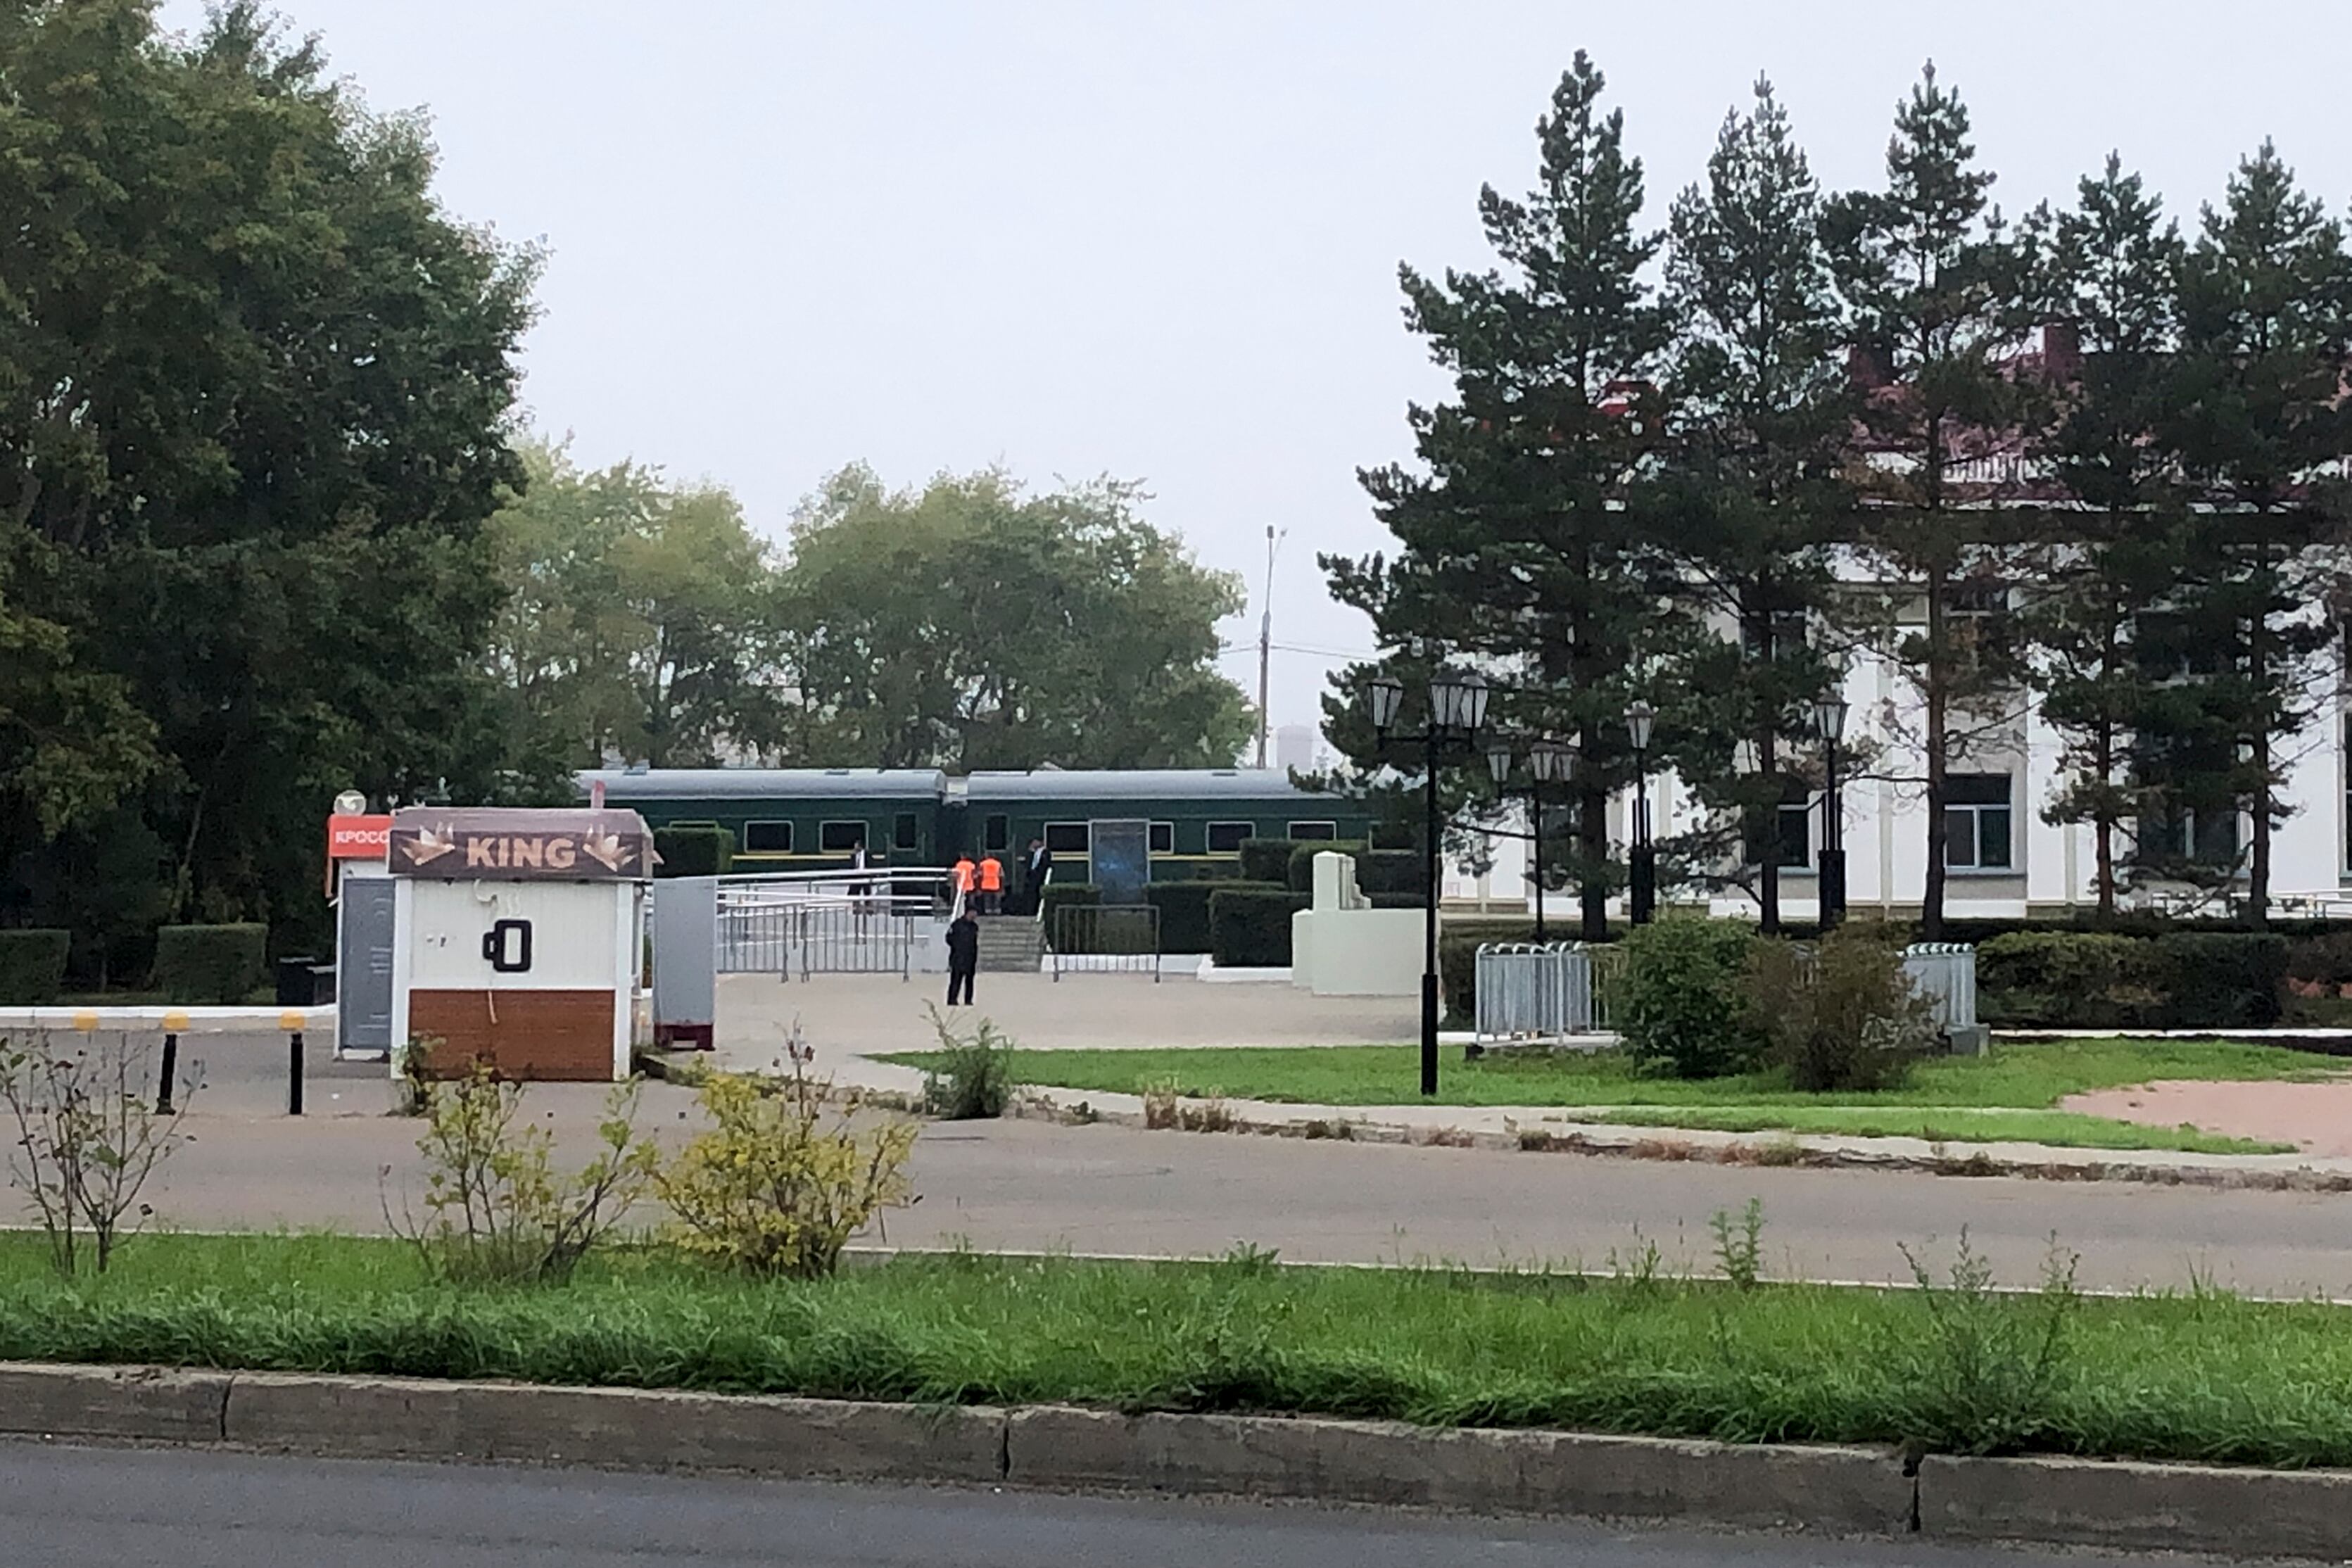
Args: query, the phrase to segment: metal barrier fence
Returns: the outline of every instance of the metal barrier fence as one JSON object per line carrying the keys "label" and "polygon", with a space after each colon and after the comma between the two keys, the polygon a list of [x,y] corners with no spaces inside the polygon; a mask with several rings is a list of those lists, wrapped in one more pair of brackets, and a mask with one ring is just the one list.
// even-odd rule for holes
{"label": "metal barrier fence", "polygon": [[1055,982],[1066,971],[1149,973],[1159,982],[1160,938],[1159,907],[1147,905],[1063,905],[1053,909],[1048,943]]}
{"label": "metal barrier fence", "polygon": [[935,923],[926,917],[806,900],[778,902],[729,897],[722,889],[719,910],[719,973],[772,973],[789,980],[796,968],[802,979],[818,973],[910,974],[918,932]]}
{"label": "metal barrier fence", "polygon": [[1950,943],[1916,943],[1904,949],[1903,966],[1917,993],[1930,1000],[1936,1023],[1946,1032],[1977,1026],[1976,953],[1973,946]]}
{"label": "metal barrier fence", "polygon": [[1581,944],[1486,943],[1475,950],[1475,1037],[1479,1042],[1555,1038],[1591,1032],[1595,1026],[1595,994],[1592,959]]}

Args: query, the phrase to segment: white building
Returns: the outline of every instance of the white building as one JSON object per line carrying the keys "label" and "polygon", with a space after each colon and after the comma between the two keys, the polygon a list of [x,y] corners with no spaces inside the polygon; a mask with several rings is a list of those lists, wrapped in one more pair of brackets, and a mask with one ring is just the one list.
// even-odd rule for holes
{"label": "white building", "polygon": [[1316,726],[1294,723],[1279,726],[1274,732],[1273,763],[1275,767],[1281,770],[1311,771],[1318,767],[1319,732]]}

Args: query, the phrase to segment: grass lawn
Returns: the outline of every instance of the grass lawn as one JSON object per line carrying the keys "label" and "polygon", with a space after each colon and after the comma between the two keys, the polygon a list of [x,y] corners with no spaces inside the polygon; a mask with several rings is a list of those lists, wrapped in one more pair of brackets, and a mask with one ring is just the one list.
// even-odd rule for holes
{"label": "grass lawn", "polygon": [[[569,1286],[467,1289],[430,1282],[404,1244],[324,1237],[151,1237],[129,1244],[106,1279],[57,1279],[36,1235],[0,1233],[0,1358],[463,1377],[953,1403],[1073,1401],[1125,1408],[1324,1414],[1444,1425],[1539,1426],[1754,1441],[1839,1441],[2293,1465],[2352,1464],[2352,1314],[2326,1305],[2249,1303],[2220,1293],[2115,1300],[1696,1282],[1637,1269],[1611,1279],[1417,1270],[1283,1269],[1244,1256],[1223,1263],[1131,1266],[964,1257],[906,1259],[821,1282],[747,1282],[653,1250],[593,1258]],[[2036,1350],[2054,1316],[2060,1351],[2042,1374]]]}
{"label": "grass lawn", "polygon": [[[1905,1088],[1874,1093],[1824,1096],[1795,1092],[1776,1071],[1694,1081],[1643,1076],[1619,1052],[1507,1055],[1470,1062],[1450,1048],[1441,1072],[1439,1104],[1559,1108],[1580,1120],[1699,1128],[1895,1134],[1958,1141],[2025,1141],[2087,1147],[2244,1152],[2279,1151],[2286,1147],[2059,1112],[2054,1108],[2066,1094],[2169,1079],[2310,1079],[2341,1071],[2327,1059],[2273,1047],[2189,1041],[2074,1040],[1996,1046],[1988,1057],[1940,1058],[1920,1063]],[[1417,1103],[1417,1047],[1352,1047],[1023,1051],[1013,1069],[1020,1081],[1080,1089],[1139,1092],[1148,1084],[1172,1083],[1185,1095],[1341,1106]],[[931,1053],[909,1053],[887,1058],[919,1067],[930,1065]]]}

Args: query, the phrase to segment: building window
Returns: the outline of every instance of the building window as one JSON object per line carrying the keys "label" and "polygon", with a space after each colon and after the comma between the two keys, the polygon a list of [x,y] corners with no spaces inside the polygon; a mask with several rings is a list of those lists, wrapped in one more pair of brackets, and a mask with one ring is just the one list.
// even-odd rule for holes
{"label": "building window", "polygon": [[866,822],[833,820],[820,823],[820,852],[831,854],[846,854],[865,844],[868,830]]}
{"label": "building window", "polygon": [[1807,647],[1809,641],[1808,614],[1801,607],[1743,616],[1740,638],[1746,658],[1757,661],[1791,659]]}
{"label": "building window", "polygon": [[1255,825],[1251,822],[1211,822],[1206,827],[1206,851],[1212,854],[1236,854],[1243,842],[1255,836]]}
{"label": "building window", "polygon": [[914,813],[899,813],[894,819],[893,849],[903,851],[913,851],[919,847],[919,837],[918,815]]}
{"label": "building window", "polygon": [[1294,840],[1335,840],[1338,836],[1336,823],[1331,821],[1294,821],[1287,824],[1287,837]]}
{"label": "building window", "polygon": [[1948,774],[1945,783],[1945,822],[1947,866],[1957,870],[2008,870],[2013,866],[2011,775],[2004,774]]}
{"label": "building window", "polygon": [[1175,830],[1172,822],[1152,822],[1149,829],[1149,849],[1150,853],[1167,855],[1175,853]]}
{"label": "building window", "polygon": [[2231,868],[2240,858],[2239,812],[2232,806],[2217,806],[2205,808],[2179,807],[2161,816],[2141,817],[2137,828],[2141,861],[2152,865],[2183,862],[2207,868]]}
{"label": "building window", "polygon": [[983,825],[983,848],[989,851],[1003,851],[1010,847],[1011,838],[1008,815],[998,814],[986,816]]}
{"label": "building window", "polygon": [[1049,823],[1045,825],[1044,837],[1046,847],[1055,854],[1086,855],[1090,848],[1090,831],[1088,823]]}
{"label": "building window", "polygon": [[1761,812],[1751,819],[1744,847],[1747,865],[1762,866],[1770,855],[1770,864],[1780,869],[1805,869],[1811,866],[1812,806],[1811,791],[1801,780],[1784,780],[1781,801],[1768,815]]}
{"label": "building window", "polygon": [[747,853],[769,853],[790,854],[793,847],[793,825],[789,821],[751,821],[744,824],[742,831],[742,848]]}

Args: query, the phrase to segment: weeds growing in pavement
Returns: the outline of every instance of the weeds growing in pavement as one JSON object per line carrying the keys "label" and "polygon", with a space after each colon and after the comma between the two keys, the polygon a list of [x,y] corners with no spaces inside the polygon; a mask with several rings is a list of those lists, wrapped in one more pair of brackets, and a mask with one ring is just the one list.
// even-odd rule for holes
{"label": "weeds growing in pavement", "polygon": [[1751,1196],[1737,1221],[1727,1211],[1717,1210],[1710,1218],[1710,1228],[1715,1238],[1717,1261],[1723,1277],[1738,1289],[1753,1289],[1760,1279],[1762,1257],[1760,1244],[1764,1223],[1761,1199]]}
{"label": "weeds growing in pavement", "polygon": [[67,1043],[43,1033],[23,1045],[0,1037],[0,1100],[12,1122],[6,1169],[37,1218],[57,1272],[70,1277],[79,1267],[85,1236],[96,1272],[106,1273],[121,1239],[152,1212],[139,1197],[148,1177],[184,1142],[180,1121],[200,1084],[193,1077],[180,1085],[171,1111],[156,1110],[151,1050],[127,1035],[86,1033]]}
{"label": "weeds growing in pavement", "polygon": [[1012,1098],[1014,1043],[984,1016],[971,1034],[961,1033],[931,1005],[928,1013],[940,1047],[925,1072],[924,1108],[930,1114],[949,1120],[994,1119],[1003,1116]]}

